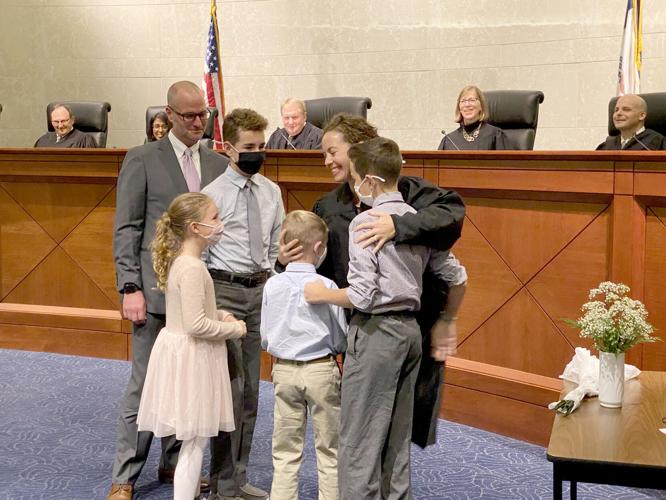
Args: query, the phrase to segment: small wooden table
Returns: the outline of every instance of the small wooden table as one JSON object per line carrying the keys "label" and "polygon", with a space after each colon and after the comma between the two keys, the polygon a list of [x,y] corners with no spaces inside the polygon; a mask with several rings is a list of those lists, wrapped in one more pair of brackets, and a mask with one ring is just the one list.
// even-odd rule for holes
{"label": "small wooden table", "polygon": [[[636,379],[626,382],[622,409],[609,409],[600,406],[597,398],[585,400],[577,410],[568,416],[557,415],[554,422],[546,457],[553,463],[553,499],[562,499],[562,481],[571,481],[570,498],[577,499],[576,482],[584,482],[656,489],[666,489],[666,436],[658,430],[666,426],[662,420],[666,415],[666,372],[653,372],[645,371]],[[563,395],[570,389],[566,383]]]}

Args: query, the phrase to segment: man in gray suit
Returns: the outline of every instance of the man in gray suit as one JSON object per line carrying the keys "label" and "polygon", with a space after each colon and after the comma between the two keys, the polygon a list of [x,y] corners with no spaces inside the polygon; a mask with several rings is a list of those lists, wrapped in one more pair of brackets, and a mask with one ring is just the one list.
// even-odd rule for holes
{"label": "man in gray suit", "polygon": [[[113,246],[118,288],[122,296],[122,315],[133,322],[132,349],[132,371],[118,424],[117,452],[113,466],[112,486],[108,500],[132,500],[133,487],[147,458],[153,436],[150,432],[137,432],[136,418],[150,354],[158,333],[165,324],[165,306],[164,295],[156,289],[156,280],[151,261],[150,244],[153,239],[156,221],[177,195],[190,191],[198,191],[226,171],[228,160],[209,149],[199,146],[209,114],[201,89],[192,82],[183,81],[172,84],[167,95],[168,105],[166,109],[172,128],[166,137],[129,150],[125,158],[118,178],[116,212]],[[181,444],[174,437],[163,438],[159,474],[160,481],[171,483]]]}

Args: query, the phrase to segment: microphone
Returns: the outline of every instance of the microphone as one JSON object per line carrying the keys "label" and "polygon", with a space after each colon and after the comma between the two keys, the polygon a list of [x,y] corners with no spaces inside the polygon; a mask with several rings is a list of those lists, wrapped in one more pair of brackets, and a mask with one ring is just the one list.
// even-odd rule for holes
{"label": "microphone", "polygon": [[460,149],[455,143],[448,135],[444,129],[442,129],[440,133],[444,135],[444,140],[442,141],[446,141],[446,139],[448,139],[450,143],[454,146],[456,150],[460,151]]}
{"label": "microphone", "polygon": [[634,132],[634,134],[631,138],[635,139],[637,143],[638,142],[644,148],[649,151],[652,151],[648,146],[639,139],[638,138],[636,134]]}
{"label": "microphone", "polygon": [[297,149],[289,139],[288,137],[283,134],[279,126],[276,129],[280,136],[285,139],[288,145],[292,147],[292,149],[296,150]]}

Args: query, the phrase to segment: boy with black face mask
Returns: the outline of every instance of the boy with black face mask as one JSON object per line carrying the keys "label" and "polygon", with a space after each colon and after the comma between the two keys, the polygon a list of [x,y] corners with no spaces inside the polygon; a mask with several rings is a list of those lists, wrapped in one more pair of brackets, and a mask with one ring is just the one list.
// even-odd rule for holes
{"label": "boy with black face mask", "polygon": [[224,229],[220,242],[209,249],[207,264],[215,286],[217,307],[228,311],[247,323],[247,336],[241,340],[227,340],[228,362],[231,380],[236,430],[231,433],[221,433],[211,440],[211,492],[218,492],[218,498],[242,498],[252,500],[265,499],[269,494],[247,483],[246,471],[257,413],[260,367],[260,324],[262,297],[264,284],[270,276],[279,251],[279,235],[285,214],[280,189],[275,183],[258,173],[265,159],[265,131],[268,121],[252,109],[235,109],[226,116],[223,125],[224,146],[230,162],[226,171],[203,190],[217,204]]}

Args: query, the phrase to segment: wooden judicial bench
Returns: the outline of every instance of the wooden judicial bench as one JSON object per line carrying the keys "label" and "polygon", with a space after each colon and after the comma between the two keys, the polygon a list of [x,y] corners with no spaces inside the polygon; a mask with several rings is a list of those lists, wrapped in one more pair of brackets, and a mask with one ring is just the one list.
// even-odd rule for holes
{"label": "wooden judicial bench", "polygon": [[[459,347],[457,356],[448,361],[441,417],[546,446],[554,416],[545,406],[557,399],[562,386],[558,377],[578,346],[589,346],[562,318],[577,318],[590,288],[605,280],[621,281],[631,286],[633,297],[644,301],[660,336],[666,327],[666,152],[567,152],[541,151],[467,152],[404,152],[406,174],[422,177],[463,194],[468,208],[463,235],[453,250],[469,270],[468,292],[458,321]],[[126,150],[0,149],[0,347],[129,360],[131,353],[130,325],[120,319],[111,246],[117,176]],[[280,185],[287,210],[311,208],[315,200],[335,187],[319,152],[284,152],[269,152],[264,174]],[[644,370],[663,370],[666,366],[666,341],[637,347],[629,352],[626,360]],[[264,358],[263,375],[268,378],[270,358]]]}

